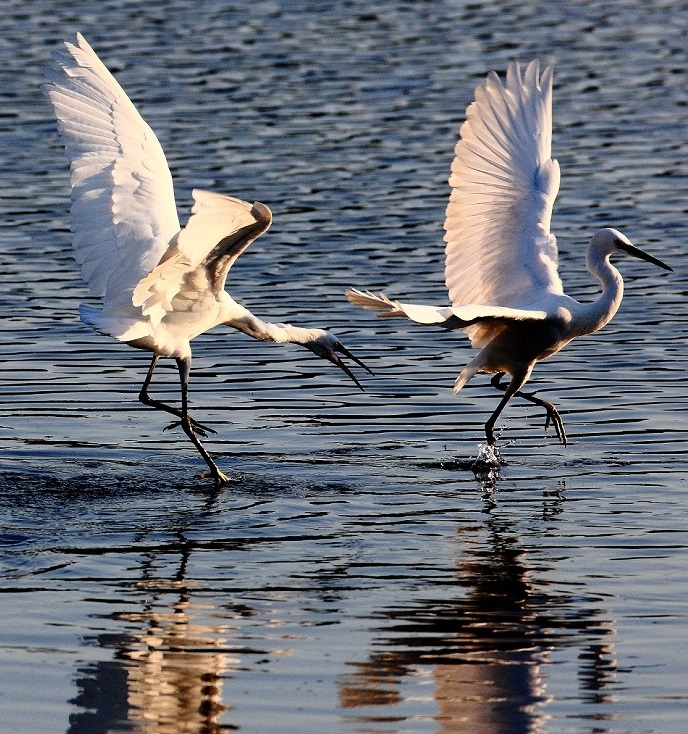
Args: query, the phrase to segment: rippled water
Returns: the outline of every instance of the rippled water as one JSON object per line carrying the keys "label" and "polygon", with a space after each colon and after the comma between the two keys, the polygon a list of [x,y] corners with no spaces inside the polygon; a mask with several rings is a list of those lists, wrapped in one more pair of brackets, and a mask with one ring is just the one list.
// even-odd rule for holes
{"label": "rippled water", "polygon": [[[688,725],[686,583],[687,342],[685,244],[687,236],[688,9],[678,2],[357,2],[136,2],[104,0],[88,11],[66,4],[6,0],[0,20],[1,143],[0,348],[0,563],[0,731],[27,734],[286,732],[599,733],[685,732]],[[262,344],[219,330],[196,339],[192,391],[193,410],[218,431],[207,444],[225,471],[241,472],[245,480],[215,493],[195,476],[203,464],[183,436],[161,430],[166,420],[135,401],[148,358],[88,330],[77,321],[76,306],[88,300],[69,250],[67,170],[50,111],[38,88],[52,48],[81,29],[155,128],[169,157],[182,213],[195,185],[266,202],[274,210],[274,226],[233,267],[228,290],[263,318],[330,327],[375,370],[364,393],[302,349]],[[592,299],[595,289],[584,269],[584,245],[597,227],[611,224],[676,268],[669,276],[639,261],[621,263],[627,286],[623,308],[603,333],[581,340],[538,369],[532,386],[561,408],[572,444],[563,450],[534,407],[511,403],[500,422],[504,465],[499,471],[473,472],[484,421],[499,397],[482,377],[452,398],[450,387],[471,351],[459,336],[381,320],[348,305],[341,293],[352,284],[419,301],[442,302],[442,223],[451,150],[466,106],[487,70],[536,56],[556,60],[554,151],[564,174],[552,225],[559,238],[562,276],[571,295]],[[175,372],[161,367],[157,395],[177,399]]]}

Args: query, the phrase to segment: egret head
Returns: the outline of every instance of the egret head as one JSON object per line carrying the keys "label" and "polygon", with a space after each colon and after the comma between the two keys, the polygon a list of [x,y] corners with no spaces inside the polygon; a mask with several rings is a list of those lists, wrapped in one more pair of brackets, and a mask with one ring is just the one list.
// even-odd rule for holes
{"label": "egret head", "polygon": [[604,228],[595,233],[590,243],[589,249],[590,253],[595,253],[602,257],[608,256],[616,252],[622,252],[637,258],[644,260],[668,271],[672,271],[673,269],[658,259],[644,252],[630,242],[627,237],[617,230],[610,228]]}
{"label": "egret head", "polygon": [[373,373],[365,364],[348,350],[341,343],[333,334],[321,329],[310,329],[308,332],[308,338],[301,342],[305,347],[318,356],[329,361],[337,366],[363,391],[363,388],[358,380],[339,356],[339,353],[349,358],[371,374]]}

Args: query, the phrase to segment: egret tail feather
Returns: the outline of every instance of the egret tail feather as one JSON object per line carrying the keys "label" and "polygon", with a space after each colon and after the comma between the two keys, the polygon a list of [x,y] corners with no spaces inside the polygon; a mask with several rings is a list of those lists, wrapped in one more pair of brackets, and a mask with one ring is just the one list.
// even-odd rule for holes
{"label": "egret tail feather", "polygon": [[481,370],[486,361],[486,357],[483,351],[481,351],[467,364],[461,372],[456,381],[453,390],[453,394],[457,394],[473,376]]}
{"label": "egret tail feather", "polygon": [[115,318],[110,318],[104,315],[102,310],[88,305],[80,305],[79,310],[82,322],[104,335],[113,337],[120,341],[127,342],[143,339],[149,335],[149,329],[146,322],[121,317]]}

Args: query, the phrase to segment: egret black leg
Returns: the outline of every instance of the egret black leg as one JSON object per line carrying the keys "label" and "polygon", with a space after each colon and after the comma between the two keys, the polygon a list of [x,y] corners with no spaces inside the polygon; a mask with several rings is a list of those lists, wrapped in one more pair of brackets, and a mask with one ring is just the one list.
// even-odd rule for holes
{"label": "egret black leg", "polygon": [[221,472],[196,435],[194,428],[194,423],[190,418],[188,414],[188,385],[190,372],[191,362],[190,358],[177,358],[176,361],[180,378],[182,403],[180,424],[187,437],[191,440],[206,463],[217,486],[230,482],[230,478]]}
{"label": "egret black leg", "polygon": [[520,387],[524,384],[527,379],[528,373],[521,375],[513,375],[511,382],[507,385],[502,385],[499,381],[501,377],[505,373],[498,373],[492,378],[491,382],[496,388],[504,390],[505,394],[495,410],[485,424],[485,430],[488,444],[492,446],[496,444],[496,440],[494,436],[494,426],[497,419],[510,399],[517,394]]}
{"label": "egret black leg", "polygon": [[[551,403],[539,398],[532,393],[523,392],[518,389],[510,395],[522,398],[545,409],[547,416],[546,418],[545,429],[549,428],[551,423],[554,427],[558,439],[565,447],[567,444],[567,438],[566,433],[562,419],[556,407]],[[506,392],[511,387],[500,382],[505,373],[499,372],[494,375],[490,382],[496,388]]]}
{"label": "egret black leg", "polygon": [[[154,354],[146,377],[139,393],[139,401],[146,405],[169,413],[181,419],[182,417],[182,411],[150,397],[148,393],[148,389],[152,380],[154,371],[160,358],[160,355]],[[216,433],[213,429],[203,425],[191,418],[189,418],[196,432],[205,437],[209,433]],[[165,430],[180,424],[176,422],[170,426],[166,426]]]}

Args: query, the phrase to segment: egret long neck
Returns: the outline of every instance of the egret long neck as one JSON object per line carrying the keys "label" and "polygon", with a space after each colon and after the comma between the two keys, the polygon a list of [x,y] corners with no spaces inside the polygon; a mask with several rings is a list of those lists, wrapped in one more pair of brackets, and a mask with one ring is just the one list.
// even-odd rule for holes
{"label": "egret long neck", "polygon": [[580,335],[592,333],[600,329],[608,323],[616,313],[621,303],[624,289],[622,277],[618,270],[609,262],[609,255],[601,257],[588,257],[588,270],[602,285],[603,291],[599,298],[592,303],[583,305],[576,320],[576,330]]}
{"label": "egret long neck", "polygon": [[294,326],[290,324],[265,322],[240,305],[235,302],[225,294],[223,306],[223,313],[219,323],[222,323],[244,333],[253,338],[262,341],[304,344],[311,342],[317,335],[316,330]]}
{"label": "egret long neck", "polygon": [[223,323],[238,330],[257,340],[266,341],[288,343],[305,344],[313,340],[313,330],[294,326],[289,324],[266,322],[251,314]]}

